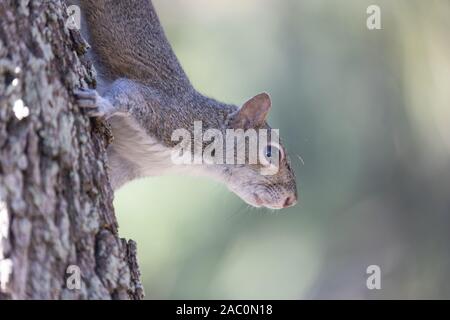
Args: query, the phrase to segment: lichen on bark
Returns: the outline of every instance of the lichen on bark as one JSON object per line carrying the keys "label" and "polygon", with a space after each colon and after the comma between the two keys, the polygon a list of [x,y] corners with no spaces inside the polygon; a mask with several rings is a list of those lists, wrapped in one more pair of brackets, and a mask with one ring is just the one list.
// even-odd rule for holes
{"label": "lichen on bark", "polygon": [[[67,17],[64,3],[57,0],[2,0],[0,4],[0,285],[0,298],[9,299],[140,299],[143,295],[136,259],[136,247],[133,241],[128,242],[118,237],[118,228],[112,204],[113,194],[108,181],[105,149],[107,141],[103,124],[92,122],[77,106],[72,95],[74,89],[81,86],[92,86],[94,82],[93,73],[88,64],[83,61],[84,43],[77,31],[68,30],[65,24]],[[69,289],[66,284],[68,275],[67,268],[71,265],[79,266],[81,273],[81,289]]]}

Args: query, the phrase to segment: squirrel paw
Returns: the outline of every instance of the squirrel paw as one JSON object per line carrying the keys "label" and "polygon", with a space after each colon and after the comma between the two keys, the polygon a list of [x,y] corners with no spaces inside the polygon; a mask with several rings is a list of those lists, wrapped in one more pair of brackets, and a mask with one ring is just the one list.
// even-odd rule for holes
{"label": "squirrel paw", "polygon": [[79,107],[87,110],[88,117],[102,118],[106,117],[109,112],[113,109],[111,103],[106,99],[102,97],[98,94],[96,90],[83,88],[78,89],[74,90],[74,94],[77,100]]}

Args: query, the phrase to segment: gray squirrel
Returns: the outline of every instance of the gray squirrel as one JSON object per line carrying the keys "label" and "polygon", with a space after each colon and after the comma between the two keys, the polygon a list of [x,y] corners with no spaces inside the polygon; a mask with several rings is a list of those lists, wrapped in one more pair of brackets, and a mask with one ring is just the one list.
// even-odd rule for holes
{"label": "gray squirrel", "polygon": [[88,111],[90,116],[103,118],[110,124],[114,139],[107,149],[110,180],[114,191],[133,179],[170,173],[208,176],[225,184],[233,192],[252,206],[279,209],[295,205],[297,201],[297,190],[294,173],[286,152],[281,143],[265,149],[269,158],[275,154],[279,157],[277,174],[261,175],[261,169],[268,163],[236,164],[214,163],[195,165],[175,165],[171,159],[171,153],[177,144],[171,134],[180,127],[192,132],[195,121],[201,121],[204,129],[214,128],[225,134],[227,129],[270,129],[265,119],[271,107],[271,100],[268,94],[262,93],[245,102],[241,108],[230,104],[222,103],[201,94],[194,89],[174,53],[164,33],[151,0],[76,0],[68,3],[80,5],[82,16],[82,33],[90,45],[89,56],[97,72],[97,89],[81,89],[74,91],[79,105]]}

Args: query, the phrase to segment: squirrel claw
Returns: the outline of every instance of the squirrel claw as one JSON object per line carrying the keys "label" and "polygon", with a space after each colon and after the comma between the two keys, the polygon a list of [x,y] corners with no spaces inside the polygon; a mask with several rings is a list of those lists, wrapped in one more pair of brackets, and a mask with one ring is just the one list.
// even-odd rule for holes
{"label": "squirrel claw", "polygon": [[96,118],[100,117],[104,117],[106,113],[106,108],[107,100],[103,98],[98,94],[96,90],[83,88],[78,89],[74,90],[74,96],[76,97],[79,107],[84,109],[88,109],[87,113],[89,117],[93,117]]}
{"label": "squirrel claw", "polygon": [[96,97],[96,93],[95,90],[94,90],[82,88],[74,90],[74,94],[77,99],[85,99],[95,101]]}

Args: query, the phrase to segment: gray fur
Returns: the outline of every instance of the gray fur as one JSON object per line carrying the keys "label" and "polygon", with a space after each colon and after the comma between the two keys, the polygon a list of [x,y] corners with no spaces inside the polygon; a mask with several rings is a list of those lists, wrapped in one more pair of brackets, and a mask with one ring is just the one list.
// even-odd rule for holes
{"label": "gray fur", "polygon": [[[251,205],[278,209],[295,204],[297,197],[295,178],[287,156],[280,165],[280,171],[275,176],[262,176],[259,171],[260,165],[222,165],[176,166],[171,163],[170,150],[176,144],[170,139],[174,130],[184,128],[192,132],[194,121],[202,121],[204,130],[214,128],[223,131],[242,123],[252,124],[255,128],[269,128],[266,123],[253,123],[247,119],[254,111],[240,113],[237,106],[222,103],[202,95],[194,89],[178,61],[164,33],[152,4],[150,0],[79,0],[84,17],[83,32],[92,47],[90,54],[99,75],[99,95],[95,92],[78,92],[80,104],[85,107],[92,101],[95,108],[93,115],[105,117],[111,124],[114,140],[108,149],[111,181],[115,190],[127,182],[140,177],[159,175],[169,173],[206,175],[225,183],[234,192]],[[255,98],[253,105],[260,102]]]}

